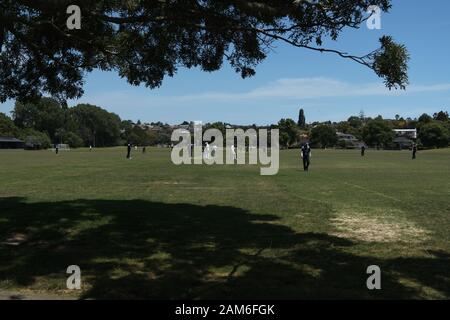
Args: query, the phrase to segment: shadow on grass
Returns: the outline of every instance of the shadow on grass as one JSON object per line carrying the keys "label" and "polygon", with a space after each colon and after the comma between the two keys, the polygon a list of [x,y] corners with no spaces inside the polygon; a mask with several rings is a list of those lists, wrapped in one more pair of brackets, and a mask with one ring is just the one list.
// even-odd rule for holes
{"label": "shadow on grass", "polygon": [[[64,289],[67,266],[75,264],[81,266],[83,281],[88,285],[81,298],[105,299],[194,299],[225,298],[244,299],[373,298],[423,298],[423,291],[418,291],[422,285],[450,298],[450,285],[449,254],[442,252],[429,258],[416,258],[384,260],[350,254],[347,249],[355,244],[350,240],[325,234],[298,233],[279,223],[276,215],[256,215],[234,207],[155,203],[139,200],[80,200],[74,201],[29,203],[19,198],[1,198],[0,203],[0,283],[8,281],[15,286],[29,287],[35,285],[38,279],[49,287]],[[381,291],[369,291],[366,287],[366,268],[375,263],[383,270]],[[412,280],[420,286],[402,285],[399,278]]]}

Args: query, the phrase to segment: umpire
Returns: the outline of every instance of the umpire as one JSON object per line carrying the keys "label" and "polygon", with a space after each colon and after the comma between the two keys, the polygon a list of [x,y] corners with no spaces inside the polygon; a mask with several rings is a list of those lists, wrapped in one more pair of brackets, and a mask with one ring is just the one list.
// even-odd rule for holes
{"label": "umpire", "polygon": [[309,143],[307,143],[303,145],[301,149],[301,158],[303,159],[303,163],[304,171],[308,171],[309,169],[311,154],[311,149]]}

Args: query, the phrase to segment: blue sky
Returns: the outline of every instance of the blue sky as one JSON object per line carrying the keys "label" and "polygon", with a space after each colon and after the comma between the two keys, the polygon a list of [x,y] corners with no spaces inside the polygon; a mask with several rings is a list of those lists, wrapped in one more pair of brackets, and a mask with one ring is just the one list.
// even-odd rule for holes
{"label": "blue sky", "polygon": [[[397,114],[414,118],[425,112],[431,114],[440,110],[450,110],[450,1],[446,0],[393,0],[393,7],[390,13],[382,15],[382,30],[368,30],[364,24],[359,30],[346,30],[336,42],[327,42],[325,47],[339,49],[357,55],[367,53],[378,47],[378,39],[383,35],[391,35],[397,41],[406,45],[411,55],[410,68],[410,85],[406,91],[389,91],[373,71],[354,62],[340,58],[332,54],[312,52],[278,43],[275,51],[258,67],[256,76],[249,79],[242,79],[226,64],[219,72],[205,73],[197,69],[180,69],[174,78],[166,78],[161,88],[151,90],[144,87],[133,87],[115,73],[107,72],[94,72],[88,75],[85,86],[85,95],[77,101],[70,101],[69,105],[88,103],[98,105],[118,114],[124,119],[139,120],[144,122],[161,121],[176,124],[185,120],[222,121],[238,124],[266,124],[275,123],[282,118],[297,119],[299,107],[304,108],[308,122],[327,120],[343,120],[362,111],[369,116],[393,117]],[[12,100],[0,105],[0,112],[9,113],[13,105]]]}

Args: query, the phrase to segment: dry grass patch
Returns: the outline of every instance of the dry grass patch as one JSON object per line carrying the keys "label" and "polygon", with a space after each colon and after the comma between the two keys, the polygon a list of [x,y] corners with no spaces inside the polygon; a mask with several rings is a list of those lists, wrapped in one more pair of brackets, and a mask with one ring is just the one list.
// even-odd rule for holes
{"label": "dry grass patch", "polygon": [[429,239],[430,232],[418,226],[413,222],[402,217],[397,210],[378,210],[367,212],[351,212],[350,210],[341,212],[334,218],[330,220],[336,229],[332,234],[336,236],[356,240],[368,242],[379,242],[383,243],[402,242],[410,242],[419,243]]}

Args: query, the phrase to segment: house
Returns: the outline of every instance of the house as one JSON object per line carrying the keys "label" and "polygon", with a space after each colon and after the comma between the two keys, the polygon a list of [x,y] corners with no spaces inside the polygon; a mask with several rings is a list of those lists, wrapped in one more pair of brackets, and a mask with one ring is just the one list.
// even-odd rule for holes
{"label": "house", "polygon": [[24,146],[24,141],[18,139],[13,137],[0,137],[0,149],[16,149],[23,148]]}
{"label": "house", "polygon": [[414,142],[414,141],[403,136],[398,136],[400,137],[396,137],[393,141],[394,145],[398,147],[400,149],[407,149],[411,148]]}
{"label": "house", "polygon": [[365,145],[365,143],[357,139],[354,135],[337,132],[336,134],[338,139],[338,141],[344,141],[345,143],[345,148],[352,149],[358,149]]}
{"label": "house", "polygon": [[394,129],[395,136],[396,136],[393,141],[394,145],[398,147],[400,149],[411,148],[414,143],[414,140],[417,139],[417,129]]}
{"label": "house", "polygon": [[151,125],[147,127],[147,130],[155,132],[158,132],[162,130],[162,127],[157,125]]}
{"label": "house", "polygon": [[350,141],[357,140],[356,137],[350,134],[348,134],[337,132],[338,139],[341,140],[346,140]]}

